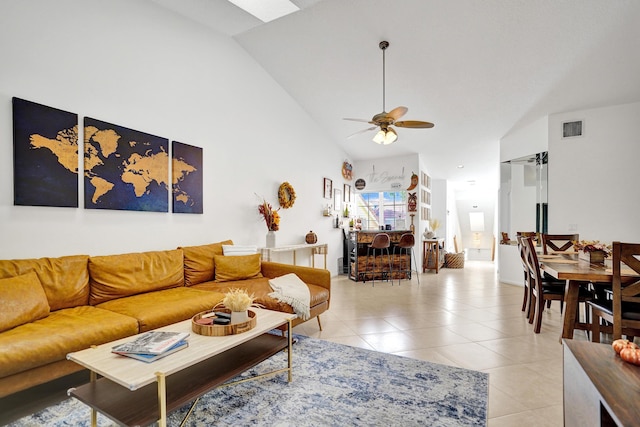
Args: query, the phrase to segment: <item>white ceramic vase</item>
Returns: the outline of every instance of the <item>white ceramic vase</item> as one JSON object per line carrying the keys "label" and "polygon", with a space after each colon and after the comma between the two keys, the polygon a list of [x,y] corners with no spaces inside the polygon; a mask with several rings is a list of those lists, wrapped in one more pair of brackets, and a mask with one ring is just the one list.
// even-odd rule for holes
{"label": "white ceramic vase", "polygon": [[275,248],[276,246],[276,235],[275,231],[269,230],[266,236],[266,247],[269,248]]}
{"label": "white ceramic vase", "polygon": [[249,319],[247,310],[239,312],[231,312],[231,319],[230,323],[233,324],[242,323],[248,321]]}

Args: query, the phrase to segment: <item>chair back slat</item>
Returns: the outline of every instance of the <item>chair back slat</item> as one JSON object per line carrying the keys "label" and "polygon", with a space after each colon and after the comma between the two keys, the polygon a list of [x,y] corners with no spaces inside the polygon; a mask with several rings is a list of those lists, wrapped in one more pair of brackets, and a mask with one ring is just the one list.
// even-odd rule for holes
{"label": "chair back slat", "polygon": [[[631,308],[627,305],[623,311],[623,303],[640,303],[640,278],[629,278],[627,273],[623,274],[623,267],[626,266],[635,272],[640,275],[640,262],[637,257],[640,256],[640,244],[630,243],[613,242],[612,247],[613,278],[612,281],[613,299],[612,304],[613,322],[613,339],[621,337],[623,328],[625,327],[640,328],[640,321],[635,321],[628,319],[623,320],[622,316],[623,312],[629,312]],[[640,307],[637,307],[639,311],[640,313]]]}
{"label": "chair back slat", "polygon": [[572,247],[574,241],[579,241],[579,234],[542,234],[542,239],[543,253],[547,254],[551,251],[566,251]]}

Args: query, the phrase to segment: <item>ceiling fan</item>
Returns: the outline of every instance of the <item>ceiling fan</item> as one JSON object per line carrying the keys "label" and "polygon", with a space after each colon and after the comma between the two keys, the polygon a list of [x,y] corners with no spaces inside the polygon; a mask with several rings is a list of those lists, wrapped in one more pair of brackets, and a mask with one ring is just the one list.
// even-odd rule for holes
{"label": "ceiling fan", "polygon": [[435,127],[433,123],[422,121],[411,120],[397,121],[408,112],[408,108],[403,106],[397,107],[386,113],[385,102],[385,51],[389,45],[389,41],[380,41],[379,46],[383,53],[383,111],[375,115],[369,120],[363,119],[345,118],[344,120],[356,121],[369,123],[375,126],[357,132],[349,136],[349,138],[359,134],[380,128],[372,140],[378,144],[387,145],[396,141],[398,137],[396,132],[391,126],[410,128],[430,128]]}

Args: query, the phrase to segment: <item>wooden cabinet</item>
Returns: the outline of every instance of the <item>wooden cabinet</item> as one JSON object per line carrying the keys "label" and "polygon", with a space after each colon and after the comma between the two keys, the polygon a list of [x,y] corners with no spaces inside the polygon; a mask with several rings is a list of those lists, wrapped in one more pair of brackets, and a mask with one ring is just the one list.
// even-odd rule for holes
{"label": "wooden cabinet", "polygon": [[[410,254],[404,254],[400,255],[396,247],[402,235],[411,231],[405,230],[396,230],[394,231],[386,230],[384,231],[350,231],[348,241],[349,263],[349,278],[356,281],[372,280],[372,273],[367,270],[367,254],[368,248],[376,234],[384,232],[389,235],[390,241],[389,253],[390,253],[393,272],[393,279],[406,279],[407,275],[404,270],[409,270],[411,263]],[[375,274],[375,280],[388,279],[379,273]],[[377,256],[379,265],[381,261],[387,262],[386,254],[382,257]],[[369,263],[370,270],[373,270],[373,256],[370,256]],[[374,270],[380,270],[383,269],[379,266]]]}
{"label": "wooden cabinet", "polygon": [[433,269],[438,273],[440,268],[442,268],[445,260],[444,255],[444,238],[439,239],[427,239],[423,240],[423,272]]}
{"label": "wooden cabinet", "polygon": [[564,423],[565,427],[610,426],[636,426],[640,417],[640,407],[637,400],[640,395],[640,367],[625,362],[620,359],[609,344],[601,344],[584,341],[563,340],[564,350],[563,390],[564,394]]}

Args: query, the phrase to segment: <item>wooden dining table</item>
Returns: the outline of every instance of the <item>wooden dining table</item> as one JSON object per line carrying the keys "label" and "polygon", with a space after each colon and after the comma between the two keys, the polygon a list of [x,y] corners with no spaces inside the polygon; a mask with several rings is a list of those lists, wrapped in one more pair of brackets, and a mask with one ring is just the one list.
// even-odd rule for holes
{"label": "wooden dining table", "polygon": [[[592,283],[598,292],[598,286],[603,287],[612,283],[613,275],[612,266],[610,261],[600,264],[591,263],[578,259],[577,253],[573,252],[555,253],[548,255],[538,255],[542,270],[555,278],[567,281],[565,286],[563,326],[561,338],[573,339],[574,329],[590,330],[590,325],[576,321],[576,317],[578,306],[579,287],[586,282]],[[627,268],[622,268],[622,275],[637,276],[633,271]]]}

